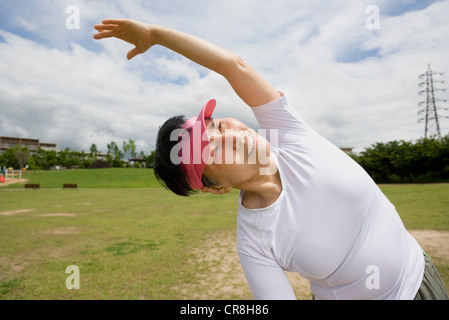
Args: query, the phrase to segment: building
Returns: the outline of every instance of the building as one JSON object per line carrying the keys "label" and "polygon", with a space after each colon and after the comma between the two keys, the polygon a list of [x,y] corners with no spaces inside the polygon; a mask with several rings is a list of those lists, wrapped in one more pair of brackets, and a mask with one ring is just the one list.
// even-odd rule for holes
{"label": "building", "polygon": [[46,151],[53,150],[57,152],[57,143],[51,143],[41,142],[37,139],[27,138],[22,138],[12,137],[0,136],[0,154],[3,154],[7,150],[15,147],[18,145],[25,147],[32,153],[36,153],[41,148]]}
{"label": "building", "polygon": [[349,155],[353,155],[354,154],[353,152],[353,148],[347,147],[340,147],[340,149],[344,152]]}

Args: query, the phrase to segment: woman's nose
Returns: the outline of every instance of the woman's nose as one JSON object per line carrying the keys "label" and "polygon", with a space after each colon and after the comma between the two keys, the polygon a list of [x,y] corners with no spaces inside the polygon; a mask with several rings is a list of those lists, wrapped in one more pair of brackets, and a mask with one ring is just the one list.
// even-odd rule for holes
{"label": "woman's nose", "polygon": [[243,139],[239,133],[239,131],[234,130],[230,130],[230,132],[226,133],[225,136],[224,141],[225,139],[225,146],[231,147],[235,150],[238,150],[241,146],[243,142],[242,139]]}
{"label": "woman's nose", "polygon": [[240,137],[239,131],[233,130],[227,130],[222,134],[217,134],[211,135],[210,140],[211,144],[212,142],[216,145],[220,145],[224,149],[232,147],[235,151],[236,150],[242,145],[243,141],[243,137]]}

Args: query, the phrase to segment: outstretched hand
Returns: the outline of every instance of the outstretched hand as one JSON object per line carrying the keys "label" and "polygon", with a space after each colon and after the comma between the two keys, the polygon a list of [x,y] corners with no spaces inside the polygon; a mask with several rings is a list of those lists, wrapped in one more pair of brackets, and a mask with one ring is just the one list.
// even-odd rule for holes
{"label": "outstretched hand", "polygon": [[96,25],[93,27],[100,32],[92,36],[97,40],[105,38],[114,37],[125,41],[135,46],[135,47],[127,53],[127,58],[131,59],[137,55],[146,52],[150,47],[154,45],[153,37],[152,37],[150,25],[133,20],[125,19],[107,19]]}

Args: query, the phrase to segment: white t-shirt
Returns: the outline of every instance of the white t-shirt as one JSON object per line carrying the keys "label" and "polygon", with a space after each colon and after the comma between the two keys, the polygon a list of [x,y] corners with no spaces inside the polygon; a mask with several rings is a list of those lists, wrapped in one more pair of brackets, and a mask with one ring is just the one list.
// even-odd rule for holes
{"label": "white t-shirt", "polygon": [[240,192],[237,225],[237,247],[241,263],[250,288],[256,299],[297,299],[283,270],[296,272],[310,281],[311,289],[317,299],[413,299],[421,284],[424,268],[423,252],[417,242],[407,231],[394,207],[364,170],[342,151],[311,129],[297,112],[289,106],[284,94],[280,99],[252,109],[262,129],[277,129],[278,141],[271,141],[271,151],[280,172],[283,190],[276,202],[266,208],[247,209],[241,204],[244,191]]}

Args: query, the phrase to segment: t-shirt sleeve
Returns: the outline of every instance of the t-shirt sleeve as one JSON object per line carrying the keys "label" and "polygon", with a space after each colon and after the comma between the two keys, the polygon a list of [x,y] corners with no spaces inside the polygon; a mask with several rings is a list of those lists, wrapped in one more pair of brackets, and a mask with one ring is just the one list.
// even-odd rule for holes
{"label": "t-shirt sleeve", "polygon": [[278,136],[279,144],[284,144],[297,143],[299,138],[314,132],[298,112],[288,104],[285,94],[281,93],[281,97],[278,99],[264,105],[252,108],[253,113],[259,123],[261,128],[266,130],[266,135],[268,138],[273,135],[274,131]]}
{"label": "t-shirt sleeve", "polygon": [[293,108],[289,104],[284,93],[280,92],[282,96],[278,99],[263,105],[257,107],[253,107],[252,110],[255,116],[262,128],[267,129],[273,129],[296,130],[300,129],[305,130],[310,130],[310,128],[300,114]]}
{"label": "t-shirt sleeve", "polygon": [[252,257],[245,254],[239,253],[240,261],[246,278],[251,291],[256,300],[296,300],[296,297],[289,281],[285,273],[280,266],[276,266],[264,264]]}

